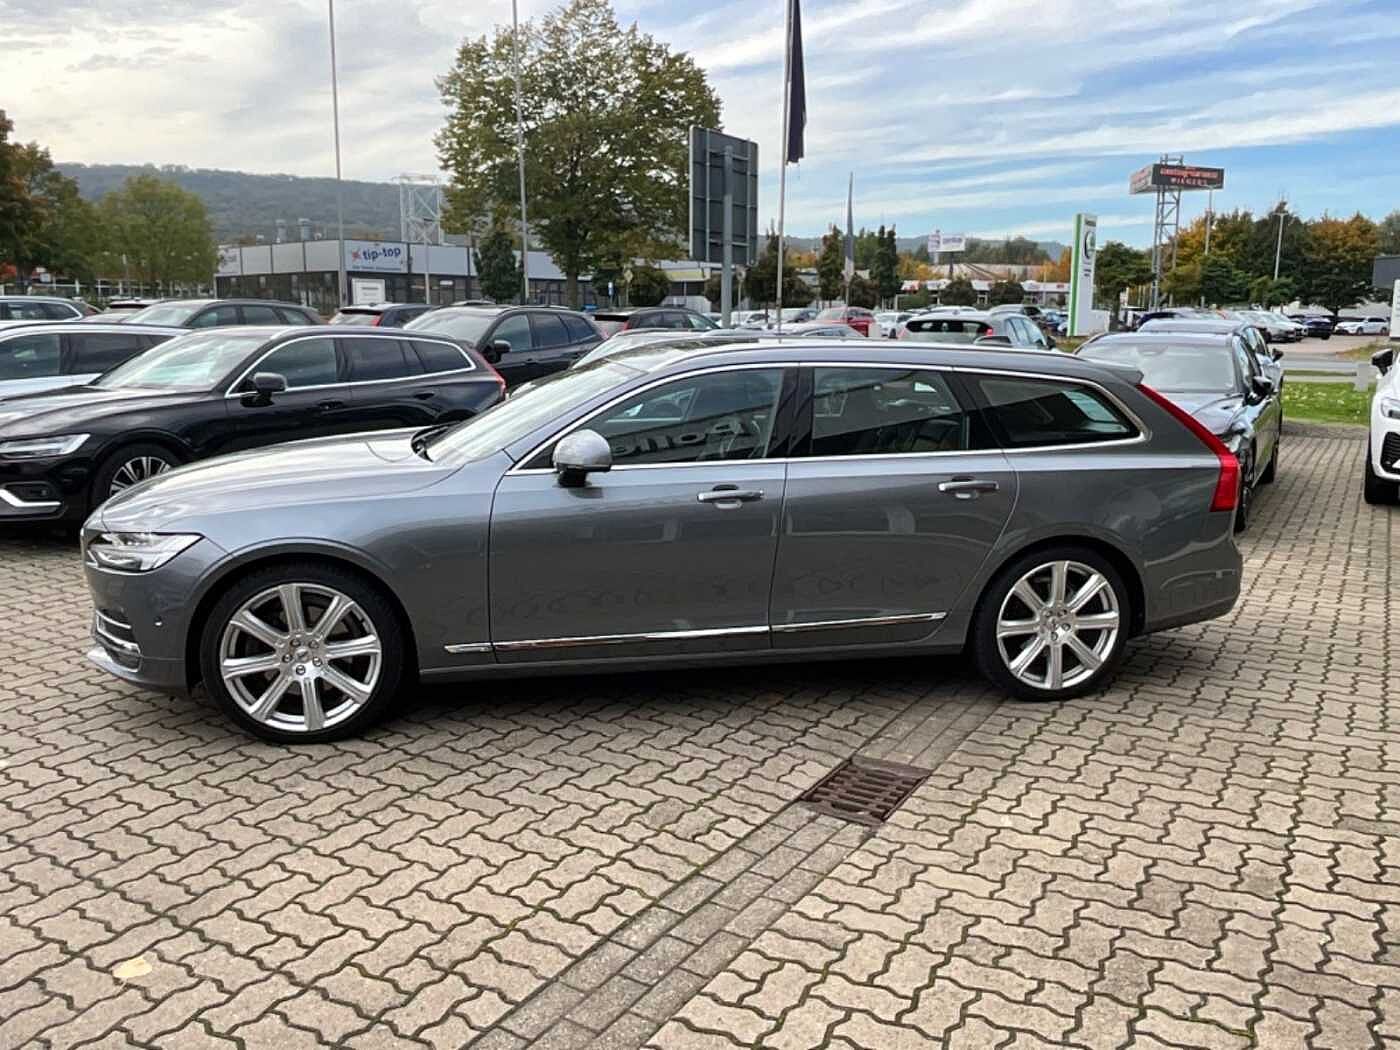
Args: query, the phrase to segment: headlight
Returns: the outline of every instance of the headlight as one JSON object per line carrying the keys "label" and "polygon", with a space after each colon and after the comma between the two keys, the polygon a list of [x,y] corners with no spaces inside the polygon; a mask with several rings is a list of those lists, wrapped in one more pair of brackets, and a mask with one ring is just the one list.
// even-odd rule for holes
{"label": "headlight", "polygon": [[1400,419],[1400,400],[1388,397],[1382,397],[1380,400],[1380,408],[1383,415],[1391,419]]}
{"label": "headlight", "polygon": [[157,533],[103,532],[93,539],[87,547],[87,559],[90,564],[100,568],[116,571],[137,573],[151,571],[162,566],[200,539],[198,534],[167,534]]}
{"label": "headlight", "polygon": [[0,456],[18,459],[40,458],[66,456],[76,451],[88,438],[88,434],[73,434],[50,437],[22,439],[0,442]]}

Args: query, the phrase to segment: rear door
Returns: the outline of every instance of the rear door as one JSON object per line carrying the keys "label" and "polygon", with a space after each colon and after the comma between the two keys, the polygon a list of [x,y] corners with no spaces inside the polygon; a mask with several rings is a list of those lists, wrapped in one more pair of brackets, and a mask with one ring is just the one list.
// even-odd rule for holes
{"label": "rear door", "polygon": [[354,424],[352,430],[363,431],[425,425],[436,420],[438,395],[426,379],[421,361],[404,339],[388,335],[340,337],[339,341],[346,362]]}
{"label": "rear door", "polygon": [[532,363],[533,378],[537,378],[565,370],[582,355],[582,348],[573,344],[563,317],[556,313],[532,312],[530,318],[534,351]]}
{"label": "rear door", "polygon": [[845,365],[804,369],[798,427],[808,432],[789,463],[782,531],[779,539],[770,616],[775,649],[918,641],[934,632],[977,574],[1007,522],[1017,495],[1017,479],[1003,452],[990,446],[979,415],[952,372],[922,366],[870,367]]}
{"label": "rear door", "polygon": [[64,371],[69,382],[76,384],[86,383],[150,347],[152,337],[138,332],[116,333],[75,331],[65,335]]}

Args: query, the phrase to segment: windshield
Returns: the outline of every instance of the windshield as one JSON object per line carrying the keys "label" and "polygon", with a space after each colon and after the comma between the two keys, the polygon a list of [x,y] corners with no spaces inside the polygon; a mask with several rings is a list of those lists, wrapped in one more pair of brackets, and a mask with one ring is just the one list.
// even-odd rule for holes
{"label": "windshield", "polygon": [[157,304],[143,308],[130,315],[127,320],[148,324],[182,327],[186,324],[196,311],[206,304],[202,302],[194,303],[171,303]]}
{"label": "windshield", "polygon": [[448,308],[428,312],[414,319],[404,326],[405,330],[431,331],[476,345],[499,315],[497,311],[456,310]]}
{"label": "windshield", "polygon": [[522,439],[553,419],[559,418],[598,395],[614,387],[635,373],[607,360],[587,368],[569,370],[536,382],[482,413],[429,439],[425,446],[430,459],[472,461],[483,459]]}
{"label": "windshield", "polygon": [[1210,393],[1227,394],[1236,392],[1236,377],[1234,361],[1228,345],[1206,346],[1184,344],[1147,346],[1120,344],[1090,344],[1081,349],[1078,356],[1137,369],[1143,374],[1143,382],[1154,390],[1175,393]]}
{"label": "windshield", "polygon": [[91,385],[106,389],[145,387],[196,390],[211,390],[265,340],[265,335],[225,330],[178,337],[144,352],[102,375]]}

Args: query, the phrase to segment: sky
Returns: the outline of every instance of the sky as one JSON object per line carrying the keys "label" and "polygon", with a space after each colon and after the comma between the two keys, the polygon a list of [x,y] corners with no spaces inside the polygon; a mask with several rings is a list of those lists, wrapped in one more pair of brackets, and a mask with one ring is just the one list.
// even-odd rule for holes
{"label": "sky", "polygon": [[[802,0],[808,91],[807,157],[788,169],[787,230],[809,236],[844,220],[847,176],[855,172],[855,225],[895,224],[902,236],[942,232],[1066,241],[1079,210],[1099,216],[1099,240],[1151,243],[1153,199],[1127,193],[1130,172],[1168,152],[1227,171],[1215,208],[1266,210],[1283,197],[1299,215],[1366,213],[1377,219],[1400,206],[1400,82],[1393,76],[1400,42],[1400,0],[1151,0]],[[62,162],[167,164],[303,175],[333,174],[326,3],[309,0],[0,0],[0,37],[7,68],[0,99],[22,140],[39,140]],[[438,170],[432,139],[444,116],[434,80],[450,68],[457,43],[510,19],[510,0],[335,0],[344,175],[371,181]],[[776,215],[782,86],[784,0],[613,0],[619,17],[696,58],[721,98],[724,130],[760,143],[761,225]],[[543,14],[560,0],[519,0],[522,19]],[[1193,192],[1183,202],[1183,221],[1205,211],[1207,195]]]}

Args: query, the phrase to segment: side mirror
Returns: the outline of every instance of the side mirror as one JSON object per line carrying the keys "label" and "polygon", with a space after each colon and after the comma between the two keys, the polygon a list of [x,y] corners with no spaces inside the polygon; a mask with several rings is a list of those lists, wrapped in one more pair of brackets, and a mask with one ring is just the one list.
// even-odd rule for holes
{"label": "side mirror", "polygon": [[610,446],[606,439],[593,430],[584,429],[573,432],[559,441],[553,451],[552,462],[560,484],[569,487],[575,487],[584,484],[589,473],[610,471],[612,464],[612,455]]}
{"label": "side mirror", "polygon": [[257,404],[267,404],[271,402],[273,395],[285,392],[289,388],[284,375],[270,372],[256,372],[245,385],[250,401]]}
{"label": "side mirror", "polygon": [[1001,346],[1008,347],[1012,345],[1010,339],[1005,336],[992,335],[980,337],[974,341],[974,345]]}
{"label": "side mirror", "polygon": [[1045,338],[1047,346],[1047,349],[1053,350],[1057,349],[1058,345],[1056,340],[1053,335],[1046,333]]}
{"label": "side mirror", "polygon": [[500,339],[492,341],[485,349],[483,355],[489,363],[493,364],[498,363],[503,355],[511,351],[512,345],[508,340]]}
{"label": "side mirror", "polygon": [[1271,377],[1262,375],[1255,375],[1252,379],[1252,390],[1260,397],[1267,397],[1274,389],[1274,382]]}
{"label": "side mirror", "polygon": [[1371,363],[1375,367],[1384,375],[1393,367],[1394,361],[1394,348],[1387,348],[1375,352],[1371,357]]}

